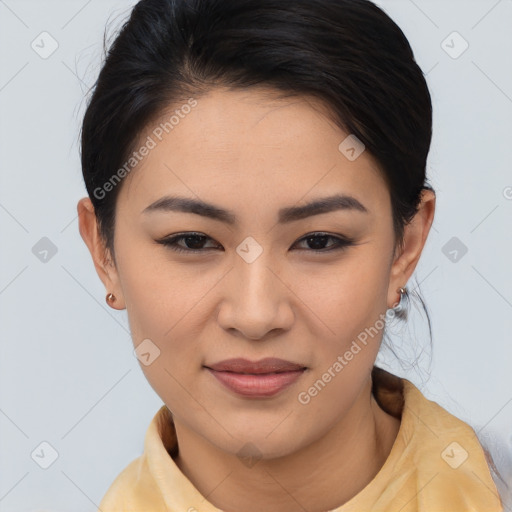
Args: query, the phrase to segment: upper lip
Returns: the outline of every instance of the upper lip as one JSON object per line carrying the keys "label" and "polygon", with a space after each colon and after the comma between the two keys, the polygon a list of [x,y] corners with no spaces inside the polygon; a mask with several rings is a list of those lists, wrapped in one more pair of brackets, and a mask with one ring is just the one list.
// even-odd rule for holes
{"label": "upper lip", "polygon": [[275,373],[301,370],[307,368],[303,365],[277,358],[265,358],[258,361],[251,361],[241,358],[234,358],[232,359],[224,360],[214,364],[206,365],[206,367],[216,371],[225,371],[237,373],[245,373],[258,374]]}

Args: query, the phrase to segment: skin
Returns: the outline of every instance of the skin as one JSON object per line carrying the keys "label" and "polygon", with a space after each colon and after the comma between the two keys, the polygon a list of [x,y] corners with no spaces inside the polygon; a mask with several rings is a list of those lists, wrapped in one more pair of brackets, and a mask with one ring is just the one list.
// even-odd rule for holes
{"label": "skin", "polygon": [[[148,366],[140,365],[152,387],[173,413],[180,451],[175,463],[205,497],[217,507],[228,512],[323,511],[342,505],[365,487],[385,463],[401,423],[380,408],[371,394],[371,371],[381,343],[381,329],[323,389],[305,405],[298,401],[298,393],[308,390],[349,347],[353,341],[399,300],[398,288],[406,285],[421,255],[434,216],[435,194],[425,190],[418,213],[406,228],[403,247],[396,252],[389,193],[375,159],[366,151],[351,162],[337,148],[346,136],[328,117],[322,104],[313,98],[278,99],[267,89],[232,91],[218,88],[199,98],[197,106],[153,149],[124,180],[117,203],[114,244],[116,263],[104,259],[105,247],[99,235],[93,207],[88,197],[78,202],[80,232],[91,253],[97,272],[107,291],[116,295],[115,309],[127,309],[134,345],[149,337],[162,353]],[[244,398],[223,387],[203,366],[233,357],[255,360],[276,356],[308,367],[294,384],[269,399]],[[168,193],[205,201],[232,211],[238,220],[232,226],[193,213],[173,212],[141,213],[147,206]],[[340,192],[357,198],[369,211],[341,210],[320,214],[282,225],[276,223],[279,208],[299,205]],[[204,253],[176,253],[154,240],[191,230],[209,236],[201,247]],[[332,246],[332,238],[317,246],[304,240],[305,235],[317,232],[355,238],[355,245],[322,253],[313,249]],[[256,260],[249,264],[235,250],[250,235],[264,250]],[[236,455],[249,442],[258,462],[250,467]]]}

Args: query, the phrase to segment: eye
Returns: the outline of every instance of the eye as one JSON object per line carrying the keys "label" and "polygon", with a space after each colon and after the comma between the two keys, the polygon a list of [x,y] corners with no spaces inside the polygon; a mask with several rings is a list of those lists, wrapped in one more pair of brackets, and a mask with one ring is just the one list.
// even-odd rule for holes
{"label": "eye", "polygon": [[[329,252],[335,250],[341,250],[353,245],[355,245],[355,241],[349,237],[332,235],[322,232],[318,232],[309,234],[300,239],[297,243],[304,242],[314,247],[310,249],[314,252],[321,253]],[[325,247],[329,239],[334,242],[326,248]]]}
{"label": "eye", "polygon": [[[213,240],[209,237],[201,233],[189,232],[158,240],[157,243],[161,244],[177,252],[196,253],[204,252],[203,247],[205,240]],[[178,245],[178,242],[183,240],[186,246]]]}
{"label": "eye", "polygon": [[[155,241],[176,252],[189,253],[203,253],[207,250],[217,248],[215,247],[204,247],[205,242],[212,239],[203,233],[190,232],[181,234]],[[302,242],[306,242],[310,247],[301,250],[309,250],[316,253],[324,253],[336,250],[341,250],[353,245],[355,245],[355,241],[349,237],[332,235],[322,232],[317,232],[306,235],[296,242],[296,245]],[[334,242],[326,247],[329,240]],[[185,245],[180,245],[181,241]]]}

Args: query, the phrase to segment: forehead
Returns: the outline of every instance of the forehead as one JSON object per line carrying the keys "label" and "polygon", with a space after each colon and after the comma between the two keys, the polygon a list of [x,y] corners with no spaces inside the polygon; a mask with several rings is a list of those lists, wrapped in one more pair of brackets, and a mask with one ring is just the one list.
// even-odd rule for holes
{"label": "forehead", "polygon": [[145,145],[151,147],[126,177],[118,201],[141,211],[148,204],[166,193],[178,191],[205,199],[216,197],[233,205],[243,204],[252,199],[259,203],[292,203],[309,194],[326,194],[335,191],[365,198],[376,206],[386,207],[389,200],[385,183],[375,159],[366,150],[354,160],[347,157],[340,147],[350,134],[343,132],[329,116],[328,108],[316,98],[306,96],[285,98],[277,97],[276,91],[261,88],[244,90],[214,89],[190,103],[174,104],[142,132],[137,147]]}

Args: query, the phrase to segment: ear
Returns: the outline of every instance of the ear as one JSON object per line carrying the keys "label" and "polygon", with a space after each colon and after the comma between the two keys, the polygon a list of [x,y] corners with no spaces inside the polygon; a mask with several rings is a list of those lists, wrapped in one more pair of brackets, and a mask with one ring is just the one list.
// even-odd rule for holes
{"label": "ear", "polygon": [[436,197],[434,192],[427,189],[423,189],[420,203],[418,211],[409,224],[404,227],[404,240],[399,252],[395,257],[391,268],[388,292],[388,304],[396,305],[400,297],[399,288],[405,286],[414,271],[419,260],[434,218]]}
{"label": "ear", "polygon": [[94,207],[89,197],[85,197],[78,202],[77,207],[79,222],[79,228],[80,234],[91,254],[96,270],[108,293],[112,293],[116,296],[116,301],[111,307],[118,309],[125,309],[124,299],[119,281],[119,276],[110,252],[106,247],[104,241],[100,235]]}

